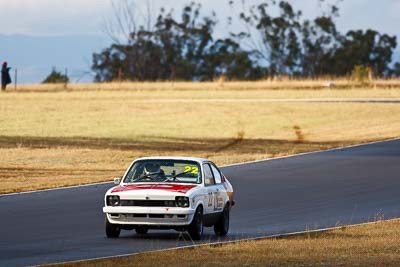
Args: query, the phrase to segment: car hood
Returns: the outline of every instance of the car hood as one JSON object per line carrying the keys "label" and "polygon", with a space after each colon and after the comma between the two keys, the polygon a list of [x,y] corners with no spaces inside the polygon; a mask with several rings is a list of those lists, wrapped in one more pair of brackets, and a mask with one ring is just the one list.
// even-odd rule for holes
{"label": "car hood", "polygon": [[168,184],[150,183],[151,184],[147,184],[123,185],[112,188],[110,194],[117,194],[121,196],[141,197],[162,196],[174,196],[178,194],[187,194],[191,190],[197,187],[197,185]]}

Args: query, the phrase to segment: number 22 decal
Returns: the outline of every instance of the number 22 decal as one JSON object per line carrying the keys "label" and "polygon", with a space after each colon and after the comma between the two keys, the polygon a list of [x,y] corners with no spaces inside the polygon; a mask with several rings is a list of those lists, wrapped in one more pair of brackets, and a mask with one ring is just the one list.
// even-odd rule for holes
{"label": "number 22 decal", "polygon": [[198,174],[198,167],[190,166],[185,166],[184,174],[185,173],[189,173],[189,172],[193,174]]}

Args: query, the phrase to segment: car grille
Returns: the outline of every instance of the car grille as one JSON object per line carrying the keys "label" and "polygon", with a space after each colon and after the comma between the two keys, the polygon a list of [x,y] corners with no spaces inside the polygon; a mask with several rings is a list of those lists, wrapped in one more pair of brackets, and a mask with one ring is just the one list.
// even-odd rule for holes
{"label": "car grille", "polygon": [[173,200],[120,200],[120,206],[131,206],[150,207],[176,207],[176,202]]}

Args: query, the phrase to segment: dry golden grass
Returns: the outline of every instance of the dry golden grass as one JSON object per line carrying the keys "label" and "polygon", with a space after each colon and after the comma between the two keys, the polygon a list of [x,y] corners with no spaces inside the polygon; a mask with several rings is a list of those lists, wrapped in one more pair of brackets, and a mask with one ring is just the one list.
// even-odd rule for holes
{"label": "dry golden grass", "polygon": [[142,253],[134,256],[57,265],[57,266],[70,267],[94,266],[105,267],[118,266],[122,267],[129,266],[400,266],[400,220],[384,222],[378,222],[373,224],[351,227],[343,227],[342,229],[319,233],[299,235],[280,239],[268,239],[257,241],[250,241],[218,246],[207,246],[191,249],[184,249],[159,252]]}
{"label": "dry golden grass", "polygon": [[396,79],[382,80],[378,79],[362,84],[350,79],[338,78],[340,79],[331,79],[328,77],[317,79],[288,79],[286,78],[279,80],[243,81],[226,81],[223,79],[219,79],[214,82],[182,82],[178,81],[162,82],[121,82],[103,83],[81,84],[51,84],[42,84],[20,85],[17,90],[24,91],[63,91],[67,90],[78,91],[119,90],[163,90],[184,91],[193,90],[197,91],[202,90],[237,90],[241,91],[246,90],[267,90],[308,89],[323,89],[328,88],[343,89],[388,88],[400,88],[400,79]]}
{"label": "dry golden grass", "polygon": [[[265,102],[266,99],[313,98],[400,98],[400,89],[310,90],[220,90],[206,89],[208,84],[192,83],[182,83],[182,86],[203,86],[201,90],[164,90],[160,83],[141,83],[154,87],[161,86],[159,90],[125,90],[120,91],[102,90],[98,91],[80,90],[53,92],[9,92],[0,94],[0,193],[14,192],[111,180],[115,176],[120,176],[131,160],[140,156],[159,155],[184,155],[206,157],[221,165],[231,163],[279,156],[371,141],[400,137],[400,104],[354,103],[315,103]],[[242,83],[243,87],[256,87],[257,83]]]}

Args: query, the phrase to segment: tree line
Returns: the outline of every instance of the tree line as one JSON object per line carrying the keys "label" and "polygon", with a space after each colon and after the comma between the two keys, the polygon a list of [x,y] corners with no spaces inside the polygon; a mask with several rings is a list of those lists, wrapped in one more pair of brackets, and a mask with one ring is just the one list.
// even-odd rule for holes
{"label": "tree line", "polygon": [[[324,13],[312,19],[307,19],[287,1],[267,0],[260,4],[244,8],[234,17],[228,17],[227,21],[237,20],[244,30],[237,32],[230,32],[224,37],[217,38],[215,32],[216,27],[220,22],[214,12],[207,16],[203,15],[201,4],[192,2],[183,7],[178,17],[172,12],[161,8],[154,23],[148,21],[147,26],[138,25],[127,4],[115,13],[117,24],[122,27],[123,23],[128,23],[125,42],[116,41],[99,53],[94,53],[92,66],[96,81],[130,80],[141,81],[170,80],[197,80],[201,81],[212,80],[222,75],[231,80],[253,80],[268,77],[283,76],[311,78],[323,76],[348,76],[356,66],[367,66],[377,76],[400,75],[400,63],[391,65],[393,52],[397,45],[396,37],[370,29],[366,30],[351,30],[342,34],[337,28],[335,19],[339,17],[339,8],[335,5],[328,5]],[[236,3],[230,0],[227,4],[233,11]]]}

